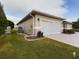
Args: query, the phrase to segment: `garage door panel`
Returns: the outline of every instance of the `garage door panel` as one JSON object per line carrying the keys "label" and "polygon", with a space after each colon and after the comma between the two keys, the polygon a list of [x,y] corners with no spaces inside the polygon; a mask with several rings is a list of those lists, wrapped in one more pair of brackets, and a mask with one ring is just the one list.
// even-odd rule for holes
{"label": "garage door panel", "polygon": [[41,25],[42,26],[42,30],[44,34],[45,35],[49,35],[59,33],[61,32],[61,29],[60,24],[52,22],[45,22],[43,21]]}

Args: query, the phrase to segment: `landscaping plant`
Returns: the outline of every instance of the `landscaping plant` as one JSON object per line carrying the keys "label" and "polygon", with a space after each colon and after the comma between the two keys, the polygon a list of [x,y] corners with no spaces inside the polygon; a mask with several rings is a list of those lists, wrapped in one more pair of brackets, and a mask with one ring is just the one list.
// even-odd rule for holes
{"label": "landscaping plant", "polygon": [[4,33],[7,26],[8,26],[8,22],[4,17],[0,17],[0,35]]}

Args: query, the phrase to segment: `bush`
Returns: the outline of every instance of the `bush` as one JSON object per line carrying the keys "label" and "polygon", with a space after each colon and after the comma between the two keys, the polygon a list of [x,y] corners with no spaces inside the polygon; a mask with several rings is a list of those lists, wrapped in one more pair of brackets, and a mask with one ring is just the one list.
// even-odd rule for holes
{"label": "bush", "polygon": [[40,31],[38,31],[37,36],[38,37],[43,37],[43,33]]}
{"label": "bush", "polygon": [[76,32],[72,29],[63,29],[63,33],[68,34],[74,34]]}
{"label": "bush", "polygon": [[75,32],[79,32],[79,29],[74,29]]}
{"label": "bush", "polygon": [[0,35],[4,34],[5,30],[8,25],[8,21],[3,17],[0,17]]}
{"label": "bush", "polygon": [[72,23],[72,27],[76,29],[79,29],[79,18],[77,21],[73,22]]}

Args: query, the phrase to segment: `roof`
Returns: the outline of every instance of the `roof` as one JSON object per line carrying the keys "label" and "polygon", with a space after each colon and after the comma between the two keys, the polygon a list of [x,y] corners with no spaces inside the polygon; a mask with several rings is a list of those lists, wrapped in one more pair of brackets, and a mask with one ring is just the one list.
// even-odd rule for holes
{"label": "roof", "polygon": [[64,21],[62,22],[65,22],[67,24],[72,24],[72,22]]}
{"label": "roof", "polygon": [[[35,15],[38,14],[38,15],[46,16],[46,17],[54,18],[54,19],[65,20],[64,18],[59,17],[55,16],[45,13],[39,11],[33,10],[27,15],[21,21],[17,23],[17,25],[27,20],[28,19],[32,17],[31,15],[33,15],[33,16]],[[30,15],[31,14],[31,15]]]}

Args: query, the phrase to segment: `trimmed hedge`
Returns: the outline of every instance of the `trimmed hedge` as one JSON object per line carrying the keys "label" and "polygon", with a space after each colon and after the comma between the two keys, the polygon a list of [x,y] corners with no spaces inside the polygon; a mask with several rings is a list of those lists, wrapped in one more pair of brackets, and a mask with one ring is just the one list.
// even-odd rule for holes
{"label": "trimmed hedge", "polygon": [[66,34],[74,34],[76,32],[72,29],[63,29],[63,33]]}

